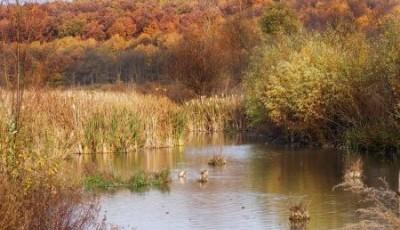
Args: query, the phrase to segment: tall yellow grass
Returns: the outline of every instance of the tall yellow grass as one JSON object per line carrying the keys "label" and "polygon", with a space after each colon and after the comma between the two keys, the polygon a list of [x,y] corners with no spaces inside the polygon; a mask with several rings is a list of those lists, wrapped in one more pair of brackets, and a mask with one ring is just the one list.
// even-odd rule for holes
{"label": "tall yellow grass", "polygon": [[[184,127],[184,117],[180,108],[168,99],[154,96],[145,96],[134,93],[125,93],[75,90],[62,91],[58,90],[32,91],[26,90],[24,96],[22,118],[24,126],[19,135],[23,135],[24,144],[32,151],[44,153],[51,151],[71,153],[72,152],[91,152],[130,151],[142,147],[148,148],[159,147],[167,147],[182,144],[182,134]],[[7,130],[7,123],[11,105],[11,93],[6,91],[0,91],[0,129]]]}
{"label": "tall yellow grass", "polygon": [[200,132],[208,132],[231,131],[239,131],[247,129],[247,120],[245,114],[244,98],[241,96],[231,95],[229,96],[215,96],[206,98],[204,97],[186,102],[183,106],[183,108],[187,115],[187,128],[189,131]]}
{"label": "tall yellow grass", "polygon": [[[165,97],[139,94],[133,91],[116,92],[93,90],[85,90],[72,89],[68,90],[25,90],[24,95],[21,118],[24,125],[17,135],[21,141],[20,145],[31,152],[50,155],[72,153],[128,152],[143,148],[150,148],[171,147],[183,144],[183,132],[211,132],[241,130],[246,129],[246,119],[243,98],[239,96],[217,96],[209,98],[202,98],[189,101],[181,105],[175,103]],[[0,90],[0,135],[7,135],[10,125],[12,94],[8,91]]]}

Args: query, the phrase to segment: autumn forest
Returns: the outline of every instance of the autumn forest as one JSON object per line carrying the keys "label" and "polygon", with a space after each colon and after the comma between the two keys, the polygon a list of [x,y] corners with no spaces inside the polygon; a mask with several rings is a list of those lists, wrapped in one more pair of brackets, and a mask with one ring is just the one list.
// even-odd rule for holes
{"label": "autumn forest", "polygon": [[[1,67],[2,71],[1,85],[10,84],[13,68],[13,47],[18,39],[23,45],[24,55],[23,68],[28,71],[25,83],[44,86],[102,84],[106,83],[125,82],[140,84],[147,83],[174,84],[172,91],[182,90],[188,94],[179,96],[210,95],[221,90],[237,86],[241,81],[255,50],[265,38],[258,24],[266,6],[271,5],[273,1],[251,0],[211,1],[97,1],[54,2],[41,4],[27,3],[22,7],[20,27],[15,26],[18,10],[15,6],[4,6],[0,8],[0,27],[2,58]],[[397,1],[392,0],[378,1],[346,0],[328,1],[306,0],[295,0],[286,3],[299,21],[298,26],[307,31],[323,31],[347,25],[352,30],[359,31],[372,36],[380,31],[385,20],[399,10]],[[21,29],[17,38],[16,28]]]}

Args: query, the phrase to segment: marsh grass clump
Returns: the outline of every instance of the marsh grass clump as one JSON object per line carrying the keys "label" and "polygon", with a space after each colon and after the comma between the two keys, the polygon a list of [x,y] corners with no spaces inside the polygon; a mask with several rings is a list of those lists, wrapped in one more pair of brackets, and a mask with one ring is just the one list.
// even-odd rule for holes
{"label": "marsh grass clump", "polygon": [[291,203],[289,208],[290,214],[289,219],[291,224],[301,224],[306,223],[310,220],[310,216],[308,210],[308,208],[309,204],[308,204],[303,201],[298,201],[298,202]]}
{"label": "marsh grass clump", "polygon": [[208,165],[215,167],[220,167],[226,165],[227,162],[224,156],[220,155],[214,155],[210,160],[209,158]]}
{"label": "marsh grass clump", "polygon": [[208,170],[201,170],[199,180],[198,178],[198,182],[202,184],[203,183],[207,183],[209,178],[208,177],[209,175]]}
{"label": "marsh grass clump", "polygon": [[161,190],[168,190],[168,186],[171,180],[169,170],[160,170],[162,171],[152,173],[141,171],[136,172],[132,176],[127,179],[120,178],[109,174],[101,173],[97,172],[96,174],[86,176],[84,183],[84,187],[88,190],[95,190],[100,191],[113,190],[121,188],[126,188],[132,191],[138,192],[145,191],[151,188],[157,188]]}
{"label": "marsh grass clump", "polygon": [[363,170],[363,160],[360,158],[362,157],[357,157],[357,158],[348,162],[344,173],[344,177],[345,181],[347,178],[348,180],[353,179],[360,179],[362,178]]}
{"label": "marsh grass clump", "polygon": [[169,189],[169,184],[171,181],[171,176],[170,171],[165,169],[158,172],[149,173],[139,172],[139,176],[133,177],[129,180],[128,184],[128,188],[133,191],[142,191],[147,190],[151,188],[156,188],[162,191],[168,191]]}
{"label": "marsh grass clump", "polygon": [[122,182],[122,185],[127,187],[128,188],[133,191],[141,191],[146,190],[151,188],[155,188],[159,189],[163,191],[165,190],[169,190],[169,184],[171,181],[170,175],[170,171],[167,169],[156,172],[148,173],[141,171],[137,173],[126,182]]}
{"label": "marsh grass clump", "polygon": [[350,187],[354,189],[355,188],[361,188],[364,186],[363,177],[363,161],[361,157],[357,155],[348,154],[345,158],[345,166],[343,174],[343,182],[338,185],[334,186],[333,189],[334,190],[341,187],[345,187],[349,188]]}
{"label": "marsh grass clump", "polygon": [[92,190],[95,188],[103,190],[109,190],[115,187],[114,184],[117,182],[109,180],[99,175],[92,175],[94,176],[89,176],[85,178],[83,183],[86,190]]}
{"label": "marsh grass clump", "polygon": [[141,171],[137,173],[127,182],[127,186],[130,190],[135,191],[142,191],[152,187],[157,188],[161,190],[168,190],[168,186],[171,180],[170,175],[170,171],[168,170],[162,170],[158,172],[148,173],[143,172],[145,171]]}

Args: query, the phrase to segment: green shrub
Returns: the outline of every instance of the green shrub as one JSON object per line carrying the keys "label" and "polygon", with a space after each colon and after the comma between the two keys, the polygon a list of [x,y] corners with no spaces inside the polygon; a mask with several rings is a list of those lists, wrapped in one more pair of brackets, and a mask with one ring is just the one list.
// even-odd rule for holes
{"label": "green shrub", "polygon": [[330,30],[323,33],[311,32],[284,37],[276,44],[268,44],[259,51],[259,56],[255,58],[255,63],[250,70],[244,80],[247,98],[246,103],[247,113],[253,124],[270,123],[284,131],[293,141],[293,137],[319,143],[345,137],[344,132],[350,128],[356,128],[365,124],[393,120],[393,114],[398,102],[399,70],[400,56],[397,42],[400,37],[389,31],[375,37],[367,37],[363,34],[354,32],[346,34]]}
{"label": "green shrub", "polygon": [[364,126],[355,127],[350,129],[345,132],[345,143],[348,148],[353,151],[360,152],[366,152],[379,153],[383,155],[393,154],[399,152],[400,148],[400,131],[395,127],[385,123],[385,122],[374,124],[367,124]]}

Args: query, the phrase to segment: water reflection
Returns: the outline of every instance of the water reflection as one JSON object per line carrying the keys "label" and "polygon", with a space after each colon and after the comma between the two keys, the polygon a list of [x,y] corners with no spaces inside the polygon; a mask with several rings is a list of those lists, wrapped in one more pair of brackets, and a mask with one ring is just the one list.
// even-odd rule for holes
{"label": "water reflection", "polygon": [[125,154],[84,154],[79,156],[78,163],[80,170],[84,170],[82,168],[85,164],[90,163],[95,164],[97,170],[105,172],[112,172],[115,176],[123,178],[128,178],[136,171],[143,170],[147,172],[157,172],[164,169],[171,169],[176,168],[179,163],[184,161],[183,148],[164,148],[162,149],[152,149],[144,151],[144,150],[138,152]]}
{"label": "water reflection", "polygon": [[[331,191],[334,186],[342,181],[347,162],[345,155],[336,151],[306,150],[293,151],[289,149],[268,147],[261,143],[245,137],[196,136],[185,148],[150,150],[132,154],[83,155],[79,162],[94,162],[99,169],[110,170],[120,176],[129,176],[135,170],[157,171],[167,168],[171,169],[173,181],[167,194],[153,189],[144,194],[132,193],[128,191],[121,191],[111,194],[103,194],[102,199],[103,211],[107,209],[107,220],[114,224],[141,229],[291,229],[288,221],[289,213],[289,199],[301,197],[310,202],[309,209],[311,220],[306,229],[331,229],[341,227],[346,223],[356,221],[355,211],[360,205],[355,195],[341,191]],[[397,165],[387,165],[366,156],[363,160],[364,164],[363,178],[368,185],[379,183],[378,177],[385,177],[392,186],[397,187]],[[208,167],[208,161],[222,145],[222,155],[227,158],[227,165],[222,168]],[[198,183],[199,174],[202,169],[208,169],[209,175],[208,182],[203,184]],[[178,177],[181,170],[186,170],[186,177]],[[303,229],[303,225],[296,229]]]}

